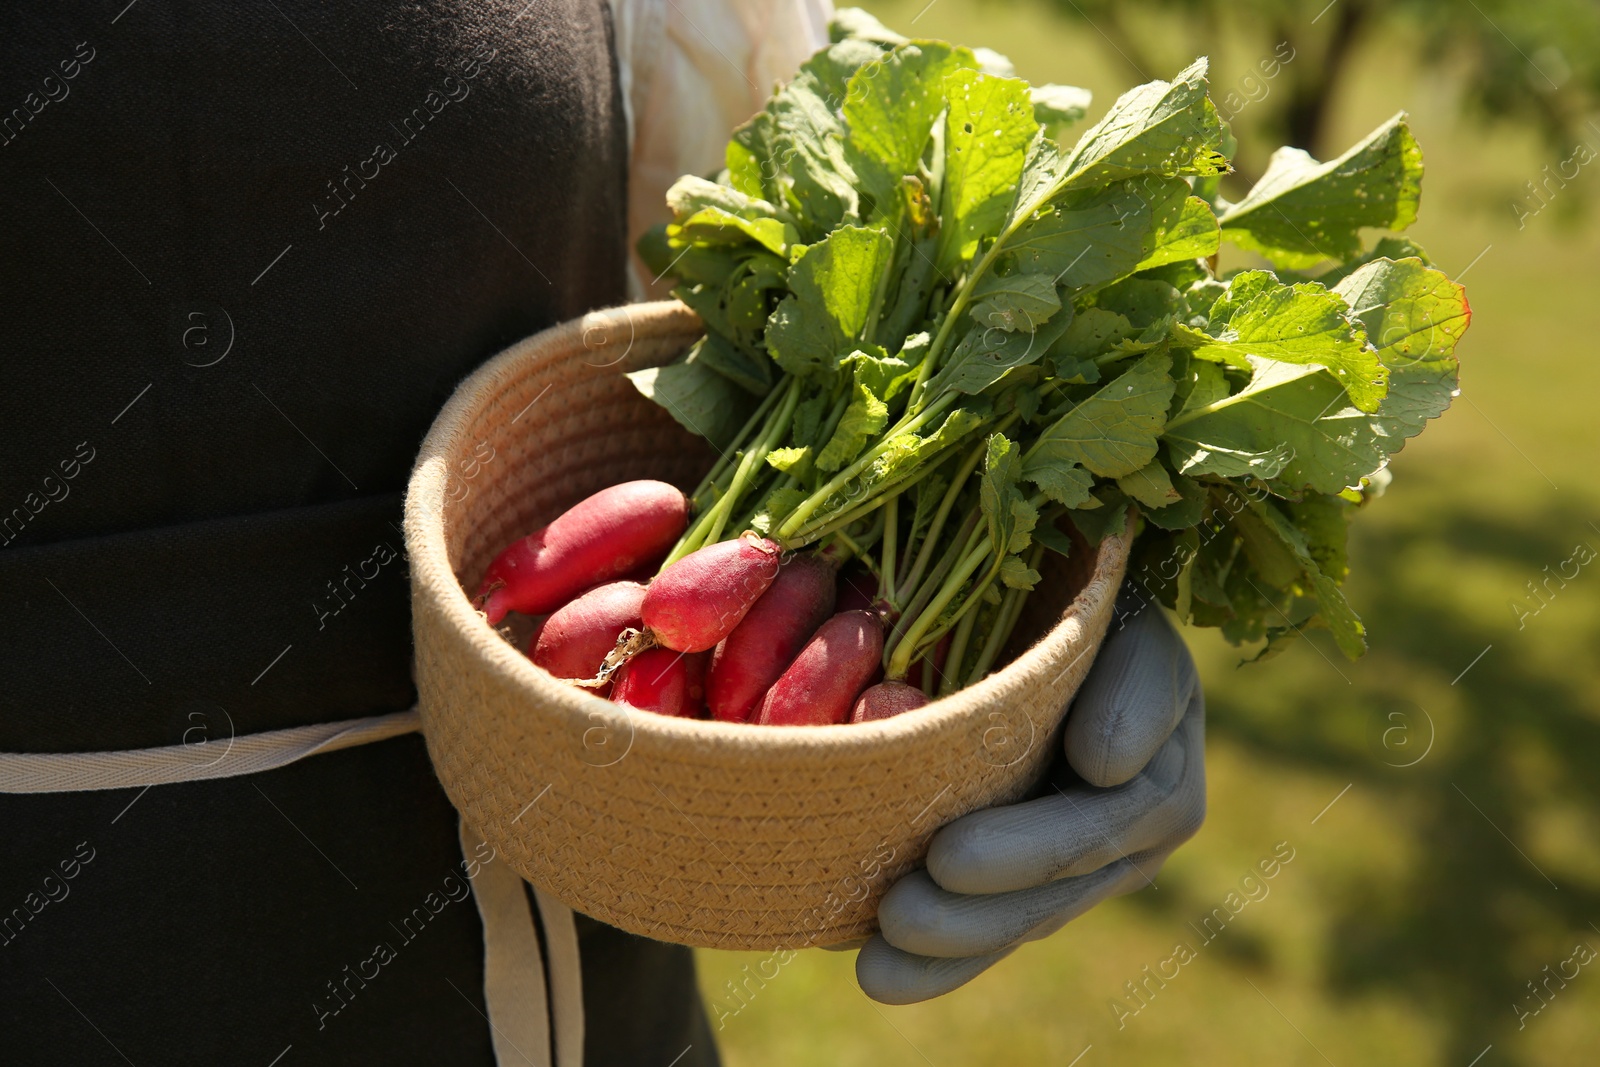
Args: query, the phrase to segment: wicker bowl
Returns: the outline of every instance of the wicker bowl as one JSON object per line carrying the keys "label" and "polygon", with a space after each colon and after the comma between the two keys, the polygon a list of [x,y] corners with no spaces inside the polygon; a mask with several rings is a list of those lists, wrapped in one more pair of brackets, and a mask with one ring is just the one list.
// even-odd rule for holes
{"label": "wicker bowl", "polygon": [[421,718],[433,765],[455,807],[513,869],[575,909],[625,930],[668,942],[731,949],[768,949],[837,944],[872,933],[879,897],[894,880],[920,862],[932,831],[967,811],[1020,798],[1041,775],[1058,743],[1061,721],[1106,629],[1129,549],[1126,536],[1054,561],[1012,641],[1021,653],[982,682],[912,713],[869,724],[786,729],[678,719],[629,710],[552,679],[475,612],[468,595],[497,551],[587,495],[622,480],[649,477],[691,488],[715,458],[708,447],[635,391],[622,373],[671,361],[702,332],[699,319],[680,303],[662,302],[596,312],[535,335],[499,354],[461,384],[431,427],[410,480],[405,507]]}

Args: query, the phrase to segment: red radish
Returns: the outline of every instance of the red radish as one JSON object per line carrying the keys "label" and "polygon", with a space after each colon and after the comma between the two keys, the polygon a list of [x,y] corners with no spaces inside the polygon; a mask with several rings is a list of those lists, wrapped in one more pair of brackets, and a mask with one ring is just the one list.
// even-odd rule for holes
{"label": "red radish", "polygon": [[664,556],[687,527],[688,500],[680,490],[663,482],[644,480],[621,483],[588,497],[544,527],[504,548],[487,569],[475,603],[495,626],[511,611],[534,615],[554,610],[587,588],[616,579]]}
{"label": "red radish", "polygon": [[770,688],[760,706],[757,721],[764,725],[817,725],[843,723],[850,714],[853,703],[878,669],[883,647],[883,627],[872,612],[856,610],[837,614],[825,622],[779,679]]}
{"label": "red radish", "polygon": [[590,590],[558,609],[548,617],[530,645],[530,659],[558,679],[589,679],[596,676],[606,655],[613,650],[623,629],[642,627],[640,610],[646,590],[640,583],[624,581],[600,586]]}
{"label": "red radish", "polygon": [[694,711],[689,705],[689,667],[686,655],[659,646],[638,653],[616,673],[610,700],[614,702],[670,716],[694,717]]}
{"label": "red radish", "polygon": [[876,602],[878,582],[871,572],[860,566],[855,566],[848,569],[840,575],[838,585],[837,608],[840,612],[850,610],[876,610]]}
{"label": "red radish", "polygon": [[930,701],[920,688],[897,681],[885,681],[867,688],[856,701],[849,719],[850,723],[859,723],[888,718],[906,711],[927,705]]}
{"label": "red radish", "polygon": [[777,576],[781,550],[777,543],[748,534],[736,540],[716,543],[697,550],[664,569],[648,586],[642,609],[643,621],[662,646],[684,652],[709,651],[736,627]]}
{"label": "red radish", "polygon": [[703,718],[706,705],[707,677],[711,656],[708,652],[683,654],[686,671],[686,690],[685,713],[688,717]]}
{"label": "red radish", "polygon": [[822,623],[833,613],[836,591],[835,571],[827,562],[814,555],[798,556],[783,564],[769,589],[758,599],[738,625],[718,644],[712,658],[707,690],[707,702],[714,719],[731,722],[747,722],[769,687],[778,679]]}

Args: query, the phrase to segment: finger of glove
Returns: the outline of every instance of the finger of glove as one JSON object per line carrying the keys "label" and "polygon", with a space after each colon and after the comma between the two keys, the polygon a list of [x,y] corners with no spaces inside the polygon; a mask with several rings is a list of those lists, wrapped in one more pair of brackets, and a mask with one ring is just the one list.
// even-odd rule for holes
{"label": "finger of glove", "polygon": [[1064,879],[1009,893],[974,895],[953,893],[941,888],[922,870],[908,875],[890,889],[880,904],[878,919],[882,938],[894,947],[915,955],[946,958],[980,956],[998,952],[1025,939],[1031,931],[1045,922],[1068,922],[1114,893],[1125,877],[1140,877],[1127,860],[1121,860],[1082,877]]}
{"label": "finger of glove", "polygon": [[898,1005],[915,1003],[943,995],[965,984],[1010,954],[1011,950],[965,958],[932,958],[905,952],[887,943],[881,935],[874,935],[859,953],[856,962],[857,983],[870,998],[881,1003]]}
{"label": "finger of glove", "polygon": [[1109,633],[1067,717],[1063,745],[1070,765],[1085,781],[1098,786],[1112,786],[1128,781],[1145,766],[1175,728],[1198,684],[1197,671],[1182,639],[1157,605],[1149,602],[1135,612],[1118,615],[1120,627]]}
{"label": "finger of glove", "polygon": [[1171,845],[1191,837],[1204,819],[1203,700],[1196,691],[1190,702],[1194,709],[1142,773],[1124,785],[1102,790],[1076,786],[1033,801],[975,812],[946,825],[932,839],[926,863],[929,876],[943,889],[960,894],[992,894],[1016,891],[1061,878],[1085,875],[1136,851]]}

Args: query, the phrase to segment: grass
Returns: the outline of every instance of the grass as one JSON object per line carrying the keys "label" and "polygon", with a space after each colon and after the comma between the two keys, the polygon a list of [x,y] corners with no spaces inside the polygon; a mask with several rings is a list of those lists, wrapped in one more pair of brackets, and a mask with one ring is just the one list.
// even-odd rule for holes
{"label": "grass", "polygon": [[[1462,348],[1464,397],[1394,462],[1394,486],[1356,524],[1349,596],[1369,624],[1372,653],[1348,665],[1325,639],[1305,642],[1271,664],[1236,669],[1237,654],[1209,633],[1190,634],[1208,693],[1209,822],[1145,890],[1100,907],[1051,938],[1028,946],[963,989],[929,1004],[889,1008],[869,1002],[854,985],[852,953],[802,952],[722,1024],[717,1037],[730,1067],[878,1064],[1281,1064],[1562,1065],[1593,1061],[1600,1016],[1600,967],[1585,967],[1520,1026],[1515,1006],[1538,1007],[1527,984],[1549,976],[1580,942],[1600,949],[1600,736],[1600,557],[1563,585],[1550,580],[1544,608],[1526,592],[1585,546],[1600,551],[1600,489],[1592,399],[1600,395],[1600,302],[1592,298],[1600,228],[1556,204],[1518,231],[1509,199],[1553,157],[1519,131],[1481,129],[1458,119],[1448,80],[1409,78],[1393,56],[1367,55],[1339,106],[1337,141],[1346,144],[1405,106],[1429,161],[1422,216],[1410,232],[1452,276],[1464,271],[1476,318]],[[1137,77],[1093,31],[1054,20],[1033,7],[940,0],[918,18],[915,32],[1006,50],[1029,80],[1085,83],[1097,92],[1097,114]],[[1281,841],[1295,857],[1214,941],[1203,943],[1193,928]],[[764,955],[702,952],[702,986],[714,1015],[738,1005],[726,988]],[[1183,942],[1196,956],[1119,1027],[1113,999],[1137,1008],[1124,986]],[[923,2],[874,5],[888,25],[906,29]],[[1212,77],[1218,87],[1243,73],[1255,57],[1221,55]]]}

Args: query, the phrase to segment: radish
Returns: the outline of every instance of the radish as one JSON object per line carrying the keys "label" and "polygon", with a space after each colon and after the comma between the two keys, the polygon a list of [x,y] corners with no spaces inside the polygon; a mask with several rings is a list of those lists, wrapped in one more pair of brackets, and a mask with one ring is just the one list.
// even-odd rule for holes
{"label": "radish", "polygon": [[849,610],[862,610],[875,611],[878,586],[877,579],[863,567],[853,565],[840,575],[838,583],[837,610],[841,612]]}
{"label": "radish", "polygon": [[817,725],[843,723],[850,714],[853,703],[879,668],[883,647],[883,627],[872,612],[857,610],[836,614],[822,625],[782,676],[773,684],[760,705],[757,721],[764,725]]}
{"label": "radish", "polygon": [[614,702],[665,715],[692,718],[696,714],[690,703],[690,656],[660,647],[645,650],[632,658],[616,673],[610,699]]}
{"label": "radish", "polygon": [[643,622],[661,645],[684,653],[710,650],[737,626],[756,601],[767,590],[778,574],[781,549],[776,543],[750,534],[733,541],[719,542],[694,551],[663,570],[648,586],[642,609]]}
{"label": "radish", "polygon": [[534,615],[554,610],[587,588],[616,579],[665,556],[687,526],[688,499],[676,488],[661,481],[639,480],[610,487],[583,500],[540,529],[506,547],[488,567],[474,604],[496,626],[511,611]]}
{"label": "radish", "polygon": [[783,564],[769,589],[753,605],[740,623],[717,645],[711,661],[706,697],[713,719],[746,723],[768,689],[783,673],[818,628],[833,612],[837,590],[833,567],[815,555],[798,556]]}
{"label": "radish", "polygon": [[704,718],[707,692],[707,679],[712,653],[706,652],[683,654],[686,674],[686,697],[684,707],[686,717]]}
{"label": "radish", "polygon": [[849,719],[850,723],[860,723],[887,718],[929,704],[929,699],[920,688],[899,681],[886,681],[871,686],[856,700]]}
{"label": "radish", "polygon": [[637,582],[623,581],[595,587],[558,609],[548,617],[530,645],[530,659],[559,679],[589,679],[596,677],[607,654],[611,652],[624,629],[642,627],[641,608],[646,588]]}

